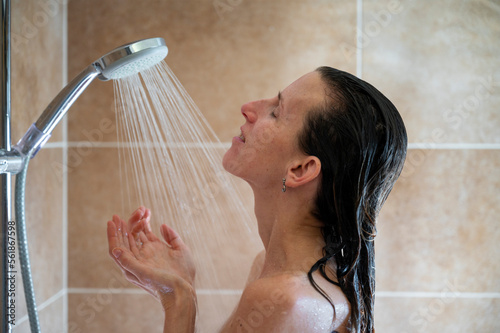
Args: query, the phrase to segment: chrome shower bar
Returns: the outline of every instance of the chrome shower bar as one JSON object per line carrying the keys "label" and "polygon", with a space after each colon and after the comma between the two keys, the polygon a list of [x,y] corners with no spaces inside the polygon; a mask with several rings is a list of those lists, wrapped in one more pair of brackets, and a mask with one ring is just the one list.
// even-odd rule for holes
{"label": "chrome shower bar", "polygon": [[[1,298],[0,315],[0,332],[11,332],[11,325],[9,322],[9,314],[8,307],[11,303],[11,298],[9,295],[9,285],[8,274],[9,270],[8,263],[8,224],[11,219],[11,176],[8,172],[0,174],[1,200],[0,251],[1,277],[0,300]],[[1,108],[0,127],[1,125],[0,142],[0,149],[7,151],[11,151],[10,114],[11,107],[10,88],[10,0],[2,0],[2,8],[1,41],[0,41],[2,49],[0,53],[1,69],[0,92]]]}

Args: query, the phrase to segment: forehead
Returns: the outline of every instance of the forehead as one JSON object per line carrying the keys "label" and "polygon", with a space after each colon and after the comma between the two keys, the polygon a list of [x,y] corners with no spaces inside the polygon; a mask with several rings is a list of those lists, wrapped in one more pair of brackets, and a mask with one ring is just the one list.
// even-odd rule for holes
{"label": "forehead", "polygon": [[315,71],[307,74],[299,78],[283,90],[282,94],[284,102],[285,108],[295,111],[304,112],[324,102],[326,93],[326,86],[321,78],[320,73]]}

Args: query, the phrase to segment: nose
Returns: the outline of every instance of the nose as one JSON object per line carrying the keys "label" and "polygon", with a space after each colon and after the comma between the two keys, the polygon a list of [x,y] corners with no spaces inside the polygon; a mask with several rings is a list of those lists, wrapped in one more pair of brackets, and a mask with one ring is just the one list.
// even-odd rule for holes
{"label": "nose", "polygon": [[246,103],[241,107],[241,112],[242,114],[248,122],[252,123],[256,121],[257,117],[259,101],[254,101]]}

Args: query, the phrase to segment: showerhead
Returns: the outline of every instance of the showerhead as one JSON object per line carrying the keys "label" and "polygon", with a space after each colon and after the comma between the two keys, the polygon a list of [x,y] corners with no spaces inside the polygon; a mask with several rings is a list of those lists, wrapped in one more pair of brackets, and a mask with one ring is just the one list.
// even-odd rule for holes
{"label": "showerhead", "polygon": [[99,68],[102,71],[98,78],[104,81],[111,79],[118,79],[135,74],[153,66],[165,58],[168,53],[168,49],[163,38],[152,38],[138,41],[118,47],[95,62],[94,66]]}
{"label": "showerhead", "polygon": [[167,56],[168,49],[163,38],[151,38],[138,41],[118,47],[90,65],[70,82],[52,101],[47,107],[39,118],[30,128],[14,148],[19,151],[22,155],[33,157],[40,148],[48,139],[52,131],[62,118],[73,103],[93,80],[96,77],[104,81],[123,78],[137,73],[153,66],[161,61]]}

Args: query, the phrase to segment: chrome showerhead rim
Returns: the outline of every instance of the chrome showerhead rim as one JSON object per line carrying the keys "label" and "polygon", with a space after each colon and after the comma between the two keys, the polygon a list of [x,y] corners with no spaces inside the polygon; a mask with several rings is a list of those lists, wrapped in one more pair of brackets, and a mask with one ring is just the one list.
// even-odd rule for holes
{"label": "chrome showerhead rim", "polygon": [[168,49],[163,38],[150,38],[126,44],[119,47],[113,50],[94,62],[94,66],[99,69],[102,73],[97,77],[104,81],[112,79],[117,79],[131,75],[153,66],[163,60],[168,53]]}

